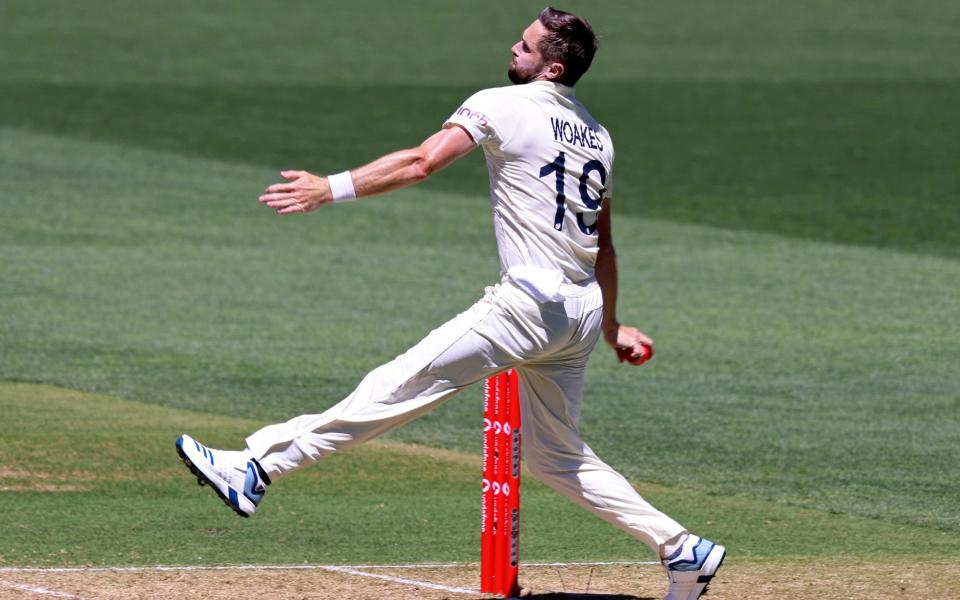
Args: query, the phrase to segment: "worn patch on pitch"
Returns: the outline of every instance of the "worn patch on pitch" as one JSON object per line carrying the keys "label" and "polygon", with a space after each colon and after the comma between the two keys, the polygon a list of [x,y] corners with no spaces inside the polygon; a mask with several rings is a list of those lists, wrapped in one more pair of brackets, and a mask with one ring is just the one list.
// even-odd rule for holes
{"label": "worn patch on pitch", "polygon": [[[31,471],[8,466],[0,466],[0,492],[66,492],[85,491],[91,489],[93,479],[92,474],[74,472],[66,474],[56,474],[44,471],[35,470]],[[88,481],[92,483],[85,485],[84,481]],[[4,459],[0,455],[0,460]]]}

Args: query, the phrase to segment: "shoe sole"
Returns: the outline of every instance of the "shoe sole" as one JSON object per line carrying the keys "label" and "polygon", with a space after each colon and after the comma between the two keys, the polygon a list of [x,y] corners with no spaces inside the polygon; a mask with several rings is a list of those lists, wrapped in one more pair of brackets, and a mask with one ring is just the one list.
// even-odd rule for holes
{"label": "shoe sole", "polygon": [[183,440],[181,436],[176,443],[176,450],[182,461],[190,471],[197,479],[199,486],[207,486],[214,491],[227,507],[234,511],[238,515],[245,518],[249,518],[250,516],[232,503],[226,495],[219,489],[219,485],[209,477],[193,463],[182,449]]}

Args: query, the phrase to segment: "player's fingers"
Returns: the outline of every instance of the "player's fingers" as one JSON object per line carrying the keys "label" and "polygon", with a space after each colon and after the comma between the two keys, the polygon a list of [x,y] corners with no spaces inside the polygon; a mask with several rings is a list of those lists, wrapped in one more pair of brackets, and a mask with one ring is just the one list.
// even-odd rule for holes
{"label": "player's fingers", "polygon": [[305,175],[305,171],[290,170],[280,171],[281,176],[289,180],[296,179]]}
{"label": "player's fingers", "polygon": [[653,351],[652,347],[645,344],[640,344],[639,347],[635,347],[635,348],[631,355],[629,362],[634,365],[639,366],[649,361],[653,355]]}
{"label": "player's fingers", "polygon": [[268,201],[263,204],[271,208],[284,208],[298,204],[300,202],[297,198],[291,197],[286,198]]}
{"label": "player's fingers", "polygon": [[637,330],[635,333],[635,338],[638,343],[648,346],[652,348],[654,345],[654,340],[645,334],[641,331]]}
{"label": "player's fingers", "polygon": [[285,192],[289,192],[293,191],[297,189],[293,183],[285,182],[273,184],[266,188],[266,193]]}
{"label": "player's fingers", "polygon": [[617,352],[618,358],[621,363],[625,362],[635,366],[640,366],[649,360],[653,353],[648,346],[639,343],[632,346],[617,347]]}
{"label": "player's fingers", "polygon": [[641,346],[645,353],[647,360],[651,359],[655,353],[654,345],[651,340],[651,343],[641,343]]}
{"label": "player's fingers", "polygon": [[280,215],[294,214],[295,213],[306,212],[306,210],[301,203],[298,202],[284,208],[278,209],[277,212]]}
{"label": "player's fingers", "polygon": [[259,197],[259,201],[263,203],[288,199],[297,199],[293,194],[286,192],[277,192],[275,193],[263,194]]}

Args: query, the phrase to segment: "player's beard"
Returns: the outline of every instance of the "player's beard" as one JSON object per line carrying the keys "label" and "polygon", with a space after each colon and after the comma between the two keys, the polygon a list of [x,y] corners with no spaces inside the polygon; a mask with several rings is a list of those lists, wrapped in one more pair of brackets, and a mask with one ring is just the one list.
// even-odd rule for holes
{"label": "player's beard", "polygon": [[521,70],[515,62],[511,62],[508,72],[508,77],[513,84],[524,84],[529,83],[535,79],[542,72],[538,69]]}

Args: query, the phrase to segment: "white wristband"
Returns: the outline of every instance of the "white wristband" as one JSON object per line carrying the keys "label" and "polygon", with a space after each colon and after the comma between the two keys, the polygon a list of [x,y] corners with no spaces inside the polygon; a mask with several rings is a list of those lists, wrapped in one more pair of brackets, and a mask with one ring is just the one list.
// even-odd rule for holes
{"label": "white wristband", "polygon": [[351,174],[348,170],[334,175],[327,176],[334,203],[348,202],[356,199],[356,194]]}

